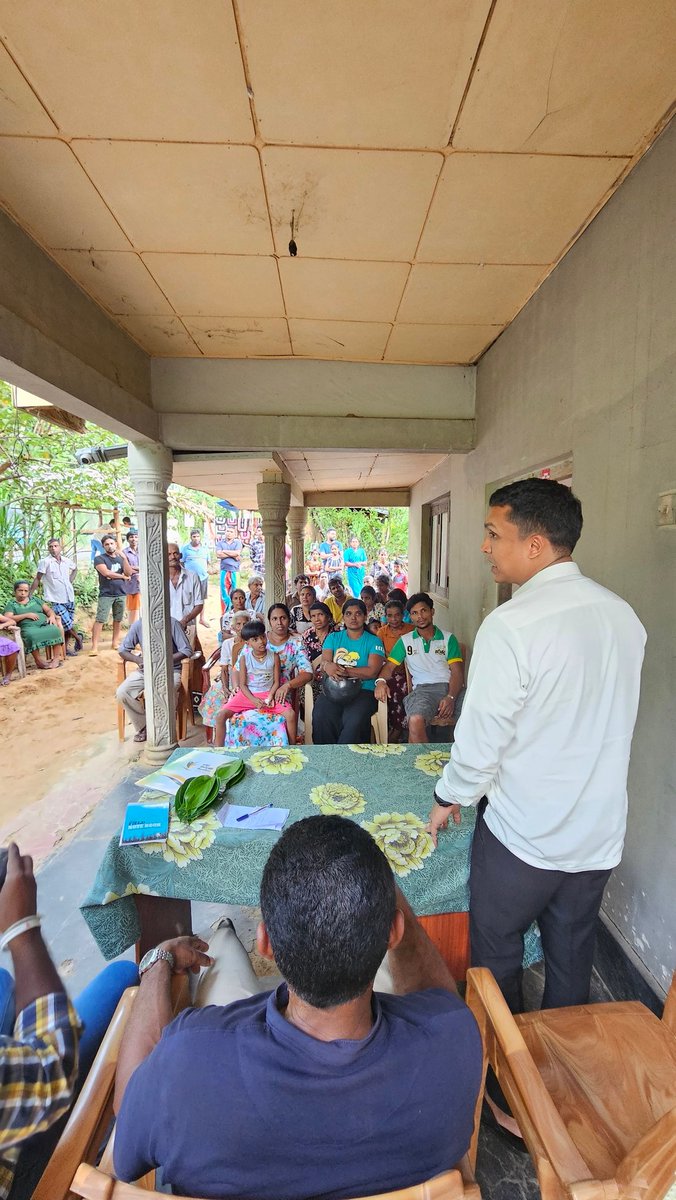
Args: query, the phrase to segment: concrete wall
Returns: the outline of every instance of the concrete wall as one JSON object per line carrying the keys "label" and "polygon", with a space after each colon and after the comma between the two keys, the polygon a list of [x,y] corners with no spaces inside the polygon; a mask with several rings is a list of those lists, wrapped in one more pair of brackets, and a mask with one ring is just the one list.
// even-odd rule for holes
{"label": "concrete wall", "polygon": [[109,428],[125,437],[157,437],[159,426],[150,398],[150,358],[6,215],[0,211],[0,377],[79,415]]}
{"label": "concrete wall", "polygon": [[439,608],[461,639],[471,641],[486,609],[494,603],[494,589],[479,555],[487,485],[573,454],[573,487],[584,505],[585,527],[576,555],[582,570],[628,599],[649,631],[641,703],[630,768],[630,819],[624,858],[607,890],[603,915],[614,933],[657,985],[666,989],[675,966],[676,860],[676,528],[656,528],[657,493],[676,484],[676,125],[674,121],[509,329],[480,361],[477,378],[477,448],[467,456],[453,456],[413,489],[411,521],[411,572],[415,580],[419,562],[421,504],[451,490],[451,589],[448,608]]}

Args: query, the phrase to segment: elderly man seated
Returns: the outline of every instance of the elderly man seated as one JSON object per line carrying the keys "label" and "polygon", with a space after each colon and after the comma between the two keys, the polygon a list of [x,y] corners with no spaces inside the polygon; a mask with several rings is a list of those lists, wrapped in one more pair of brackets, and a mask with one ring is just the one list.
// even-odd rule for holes
{"label": "elderly man seated", "polygon": [[[141,697],[145,687],[143,668],[143,636],[142,619],[138,618],[130,628],[120,646],[118,651],[122,659],[138,667],[137,671],[126,677],[118,687],[116,694],[117,700],[123,707],[136,732],[133,741],[138,742],[145,742],[147,737],[145,707]],[[174,687],[178,689],[181,679],[181,663],[184,658],[190,658],[193,652],[181,623],[172,616],[171,625],[174,677]]]}
{"label": "elderly man seated", "polygon": [[[229,921],[221,925],[209,945],[197,938],[178,938],[164,943],[141,960],[141,988],[120,1053],[116,1086],[117,1123],[113,1163],[118,1178],[130,1181],[159,1165],[166,1185],[183,1195],[256,1200],[339,1200],[407,1187],[452,1168],[468,1149],[482,1070],[481,1040],[473,1017],[458,996],[452,976],[396,886],[388,861],[368,833],[348,819],[316,816],[294,823],[273,847],[262,876],[258,953],[276,962],[286,981],[270,992],[255,975]],[[197,990],[197,1006],[172,1019],[171,973],[195,970],[209,961],[207,947],[215,960]]]}
{"label": "elderly man seated", "polygon": [[456,703],[464,685],[464,671],[461,651],[455,635],[441,629],[434,624],[434,610],[432,598],[427,593],[416,593],[407,603],[413,630],[402,635],[393,647],[375,685],[376,699],[386,699],[388,694],[387,682],[397,667],[406,662],[413,688],[403,701],[408,723],[410,743],[428,742],[427,725],[434,720],[450,723],[454,715],[459,715]]}

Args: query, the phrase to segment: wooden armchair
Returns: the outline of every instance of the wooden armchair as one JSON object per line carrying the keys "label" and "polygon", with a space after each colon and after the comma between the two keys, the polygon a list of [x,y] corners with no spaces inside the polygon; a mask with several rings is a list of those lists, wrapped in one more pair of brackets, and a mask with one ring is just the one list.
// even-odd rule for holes
{"label": "wooden armchair", "polygon": [[[84,1164],[78,1170],[71,1186],[72,1193],[87,1200],[165,1200],[165,1195],[155,1191],[142,1190],[139,1185],[124,1184],[116,1181],[102,1171]],[[452,1170],[418,1185],[373,1197],[369,1200],[481,1200],[481,1193],[475,1182],[464,1180],[459,1170]],[[184,1197],[175,1197],[175,1200],[188,1200]]]}
{"label": "wooden armchair", "polygon": [[[194,668],[194,661],[199,657],[200,651],[189,658],[183,659],[181,665],[181,680],[177,689],[176,700],[176,724],[177,738],[179,742],[186,738],[188,721],[195,725],[190,686],[191,673]],[[118,736],[120,741],[124,741],[125,733],[125,711],[121,704],[117,703]],[[117,667],[116,689],[123,682],[127,675],[127,667],[132,665],[125,660],[119,659]]]}
{"label": "wooden armchair", "polygon": [[[19,648],[16,658],[16,668],[20,678],[25,678],[27,671],[26,666],[25,651],[19,625],[12,627],[4,626],[0,633],[9,638],[16,643]],[[5,657],[0,657],[0,672],[3,678],[15,668],[8,665]]]}
{"label": "wooden armchair", "polygon": [[[113,1131],[103,1152],[97,1169],[95,1165],[113,1120],[115,1072],[124,1030],[139,989],[134,987],[123,994],[86,1081],[48,1166],[34,1192],[32,1200],[66,1200],[73,1196],[94,1200],[163,1200],[164,1195],[154,1190],[154,1173],[133,1184],[120,1183],[113,1176]],[[455,1169],[416,1186],[381,1195],[372,1200],[481,1200],[481,1192],[474,1181],[468,1153]],[[188,983],[185,976],[174,977],[172,991],[174,1013],[190,1004]]]}
{"label": "wooden armchair", "polygon": [[[387,701],[378,701],[378,708],[371,720],[371,728],[373,743],[386,745],[388,741]],[[306,745],[312,744],[312,717],[314,698],[311,684],[307,683],[304,690],[304,718],[305,740]]]}
{"label": "wooden armchair", "polygon": [[672,982],[662,1021],[639,1002],[612,1002],[512,1015],[490,971],[480,968],[468,970],[466,999],[479,1024],[485,1052],[521,1130],[536,1169],[543,1200],[663,1200],[674,1181],[676,1170],[676,974]]}

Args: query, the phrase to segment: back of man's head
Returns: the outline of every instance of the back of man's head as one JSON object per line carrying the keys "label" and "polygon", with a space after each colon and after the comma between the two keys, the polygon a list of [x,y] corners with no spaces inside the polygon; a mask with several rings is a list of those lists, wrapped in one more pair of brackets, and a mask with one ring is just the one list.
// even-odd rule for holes
{"label": "back of man's head", "polygon": [[263,873],[260,898],[263,919],[278,967],[292,990],[305,1002],[322,1010],[346,1003],[364,993],[373,980],[385,954],[396,908],[394,879],[388,861],[369,834],[352,821],[339,817],[314,816],[292,824],[272,849]]}
{"label": "back of man's head", "polygon": [[581,503],[570,488],[554,480],[530,478],[500,487],[489,497],[489,507],[510,507],[509,520],[518,527],[522,539],[536,533],[545,536],[554,548],[570,554],[574,549],[581,534],[583,522]]}

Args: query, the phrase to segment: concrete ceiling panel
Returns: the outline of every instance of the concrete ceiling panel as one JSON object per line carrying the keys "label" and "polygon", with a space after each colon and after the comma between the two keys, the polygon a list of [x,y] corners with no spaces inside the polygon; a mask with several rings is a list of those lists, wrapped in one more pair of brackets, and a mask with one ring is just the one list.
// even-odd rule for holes
{"label": "concrete ceiling panel", "polygon": [[90,0],[63,0],[46,4],[41,0],[0,0],[0,25],[7,43],[62,131],[69,137],[122,138],[155,140],[250,141],[254,133],[232,5],[224,0],[200,0],[198,9],[182,0],[119,0],[110,3],[94,3]]}
{"label": "concrete ceiling panel", "polygon": [[542,278],[544,268],[530,266],[458,264],[435,264],[421,263],[413,267],[397,317],[398,321],[411,323],[462,324],[503,324],[511,320],[527,300]]}
{"label": "concrete ceiling panel", "polygon": [[555,261],[601,199],[612,186],[625,164],[622,158],[587,158],[532,155],[456,153],[447,158],[421,242],[418,258],[424,261],[467,263],[517,263],[547,264]]}
{"label": "concrete ceiling panel", "polygon": [[376,361],[382,358],[391,327],[388,323],[296,320],[292,319],[289,323],[293,351],[295,355],[313,358]]}
{"label": "concrete ceiling panel", "polygon": [[55,251],[55,258],[80,285],[114,315],[143,314],[147,315],[172,314],[172,307],[137,254],[130,252],[110,252],[82,250]]}
{"label": "concrete ceiling panel", "polygon": [[272,246],[258,155],[253,147],[243,146],[97,141],[73,141],[73,149],[139,251],[204,252],[242,254],[270,254]]}
{"label": "concrete ceiling panel", "polygon": [[385,361],[450,364],[468,363],[477,359],[480,355],[502,331],[502,325],[433,325],[397,324],[394,328],[385,355]]}
{"label": "concrete ceiling panel", "polygon": [[288,256],[291,216],[295,214],[295,239],[300,257],[359,259],[409,260],[413,257],[443,160],[441,155],[425,153],[334,150],[274,147],[263,149],[262,157],[277,253]]}
{"label": "concrete ceiling panel", "polygon": [[58,130],[6,49],[0,45],[0,134],[32,136],[57,136]]}
{"label": "concrete ceiling panel", "polygon": [[204,317],[193,316],[185,318],[185,324],[205,356],[236,358],[290,356],[291,350],[286,320],[277,318],[259,319],[236,317]]}
{"label": "concrete ceiling panel", "polygon": [[676,6],[673,0],[593,2],[583,0],[500,0],[494,11],[472,83],[452,143],[458,149],[601,155],[631,155],[674,101],[674,47],[676,43]]}
{"label": "concrete ceiling panel", "polygon": [[271,256],[239,256],[231,255],[146,253],[142,258],[179,315],[225,315],[275,317],[284,316],[284,306],[276,262]]}
{"label": "concrete ceiling panel", "polygon": [[166,357],[199,356],[199,349],[177,316],[130,315],[118,317],[118,321],[147,352],[153,355]]}
{"label": "concrete ceiling panel", "polygon": [[292,258],[281,258],[279,264],[287,314],[296,318],[355,321],[392,321],[395,316],[410,269],[408,263],[327,260]]}
{"label": "concrete ceiling panel", "polygon": [[38,241],[50,248],[88,248],[93,246],[103,250],[130,250],[129,242],[69,148],[61,140],[0,137],[0,201]]}
{"label": "concrete ceiling panel", "polygon": [[447,144],[490,7],[490,0],[427,0],[421,5],[402,0],[334,0],[326,4],[308,5],[306,0],[239,0],[238,6],[261,134],[267,142],[305,145],[442,149]]}

